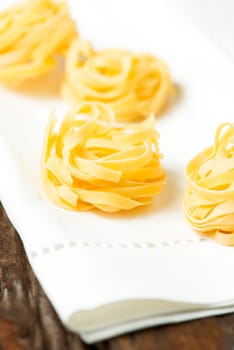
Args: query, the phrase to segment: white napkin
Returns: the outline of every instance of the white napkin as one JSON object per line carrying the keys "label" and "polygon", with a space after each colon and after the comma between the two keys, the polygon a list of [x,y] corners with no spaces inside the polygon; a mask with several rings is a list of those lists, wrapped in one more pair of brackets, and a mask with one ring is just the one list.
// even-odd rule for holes
{"label": "white napkin", "polygon": [[[190,229],[184,220],[181,205],[184,183],[183,173],[185,165],[189,159],[213,142],[215,129],[221,122],[233,120],[234,111],[233,94],[234,66],[225,55],[208,37],[176,10],[170,2],[159,0],[145,0],[143,8],[141,2],[133,1],[81,0],[77,2],[70,1],[73,16],[78,22],[81,35],[95,43],[97,47],[125,47],[130,49],[150,52],[161,57],[168,63],[174,82],[179,85],[177,100],[165,114],[158,119],[157,127],[161,135],[160,146],[165,158],[163,164],[168,174],[168,182],[166,187],[150,206],[124,214],[106,215],[102,213],[73,213],[55,207],[45,196],[40,179],[40,158],[44,132],[50,111],[55,108],[61,116],[67,106],[58,98],[50,94],[49,86],[43,91],[26,94],[1,88],[0,93],[0,196],[9,216],[22,238],[32,266],[63,322],[69,326],[71,317],[76,312],[123,300],[150,299],[197,304],[199,309],[203,304],[203,312],[168,312],[166,318],[152,318],[151,324],[173,322],[233,310],[234,282],[231,277],[234,266],[233,248],[219,246],[214,242],[203,239]],[[149,325],[149,322],[135,322],[133,326],[126,325],[87,335],[84,330],[78,329],[86,341],[93,341],[121,332]]]}
{"label": "white napkin", "polygon": [[175,0],[174,3],[178,6],[181,11],[190,16],[190,18],[194,21],[209,35],[210,39],[216,42],[226,53],[230,58],[234,59],[234,40],[233,42],[234,26],[233,16],[234,10],[234,2],[231,0],[205,0],[207,1],[199,0]]}

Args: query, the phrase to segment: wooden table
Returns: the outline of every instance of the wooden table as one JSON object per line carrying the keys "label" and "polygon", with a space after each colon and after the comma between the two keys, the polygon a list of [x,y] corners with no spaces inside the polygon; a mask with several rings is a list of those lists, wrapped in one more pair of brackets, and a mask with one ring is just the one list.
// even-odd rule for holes
{"label": "wooden table", "polygon": [[64,328],[50,303],[39,284],[28,262],[21,240],[9,221],[2,207],[0,207],[0,350],[81,350],[88,349],[95,350],[201,350],[234,350],[234,314],[224,316],[208,318],[174,325],[159,327],[119,337],[90,346],[84,345],[78,336],[68,331]]}

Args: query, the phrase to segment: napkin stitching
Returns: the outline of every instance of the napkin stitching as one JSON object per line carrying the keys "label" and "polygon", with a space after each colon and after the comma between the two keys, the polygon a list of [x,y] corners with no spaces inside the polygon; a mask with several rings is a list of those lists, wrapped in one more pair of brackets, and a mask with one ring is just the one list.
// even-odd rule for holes
{"label": "napkin stitching", "polygon": [[62,243],[63,242],[58,242],[49,246],[45,246],[37,249],[30,252],[31,258],[35,258],[44,255],[61,251],[62,250],[76,248],[85,248],[112,249],[144,249],[161,248],[165,248],[174,247],[180,245],[184,246],[199,243],[204,243],[210,241],[205,238],[198,238],[196,239],[190,239],[176,240],[156,242],[157,243],[151,242],[147,242],[139,243],[135,242],[127,243],[123,242],[121,243],[99,242],[90,241],[88,242],[84,241],[74,240]]}

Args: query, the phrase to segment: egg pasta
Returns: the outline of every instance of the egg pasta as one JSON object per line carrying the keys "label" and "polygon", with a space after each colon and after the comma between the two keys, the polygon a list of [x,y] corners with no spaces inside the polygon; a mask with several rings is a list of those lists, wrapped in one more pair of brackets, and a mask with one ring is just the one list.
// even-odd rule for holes
{"label": "egg pasta", "polygon": [[234,124],[230,124],[226,123],[221,125],[217,130],[214,145],[208,148],[191,160],[188,165],[185,172],[187,187],[184,197],[184,210],[186,218],[193,228],[199,231],[208,233],[220,243],[227,245],[234,245]]}
{"label": "egg pasta", "polygon": [[72,40],[77,37],[75,26],[69,14],[67,5],[64,1],[48,0],[25,0],[25,1],[6,10],[0,13],[0,81],[12,85],[18,84],[27,79],[38,77],[54,68],[56,64],[56,54],[60,54],[64,55]]}
{"label": "egg pasta", "polygon": [[160,155],[158,145],[158,134],[154,127],[155,123],[153,115],[142,122],[122,125],[116,123],[114,112],[106,105],[99,103],[82,103],[68,113],[60,123],[53,114],[49,122],[44,144],[44,148],[42,160],[42,178],[48,197],[58,206],[72,210],[85,210],[96,208],[108,212],[115,212],[121,210],[127,210],[150,203],[154,195],[160,192],[165,182],[165,173],[160,164]]}
{"label": "egg pasta", "polygon": [[71,46],[67,54],[65,72],[66,77],[62,90],[63,95],[74,105],[82,101],[95,102],[100,102],[108,104],[114,111],[117,119],[123,121],[131,121],[135,119],[147,117],[151,112],[158,114],[165,105],[171,92],[172,86],[169,72],[165,64],[160,60],[153,56],[145,54],[135,54],[128,51],[113,49],[108,49],[96,52],[93,48],[87,41],[75,40]]}

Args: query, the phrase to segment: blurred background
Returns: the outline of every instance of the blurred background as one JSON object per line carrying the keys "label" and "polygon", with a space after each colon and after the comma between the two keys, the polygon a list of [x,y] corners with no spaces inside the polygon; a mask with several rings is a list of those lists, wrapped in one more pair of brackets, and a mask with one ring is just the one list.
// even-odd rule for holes
{"label": "blurred background", "polygon": [[232,58],[234,60],[234,0],[174,0],[173,3],[179,7],[184,13],[188,15],[194,20],[199,23],[204,30],[227,52]]}

